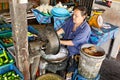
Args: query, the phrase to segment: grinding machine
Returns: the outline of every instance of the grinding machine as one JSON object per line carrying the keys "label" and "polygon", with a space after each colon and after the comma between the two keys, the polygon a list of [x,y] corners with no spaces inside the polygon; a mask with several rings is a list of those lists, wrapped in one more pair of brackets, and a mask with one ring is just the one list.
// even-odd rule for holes
{"label": "grinding machine", "polygon": [[67,65],[67,58],[68,52],[66,48],[62,46],[60,46],[59,38],[56,33],[52,26],[47,26],[42,29],[39,29],[38,32],[37,36],[38,34],[38,36],[36,40],[31,42],[29,42],[29,52],[32,57],[33,54],[37,54],[41,56],[39,57],[34,58],[36,57],[34,57],[31,61],[31,75],[34,80],[37,71],[39,68],[40,73],[39,74],[41,75],[46,73],[46,70],[51,72],[54,73],[55,73],[60,70],[64,70]]}

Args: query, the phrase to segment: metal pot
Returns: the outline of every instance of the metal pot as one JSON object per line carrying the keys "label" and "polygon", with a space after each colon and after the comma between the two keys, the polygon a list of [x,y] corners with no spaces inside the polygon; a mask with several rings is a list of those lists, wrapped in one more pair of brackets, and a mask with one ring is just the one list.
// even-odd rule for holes
{"label": "metal pot", "polygon": [[59,51],[56,55],[50,54],[46,55],[48,54],[45,54],[45,52],[41,52],[41,56],[46,60],[49,62],[56,63],[64,61],[67,57],[68,53],[68,50],[62,46],[61,46]]}

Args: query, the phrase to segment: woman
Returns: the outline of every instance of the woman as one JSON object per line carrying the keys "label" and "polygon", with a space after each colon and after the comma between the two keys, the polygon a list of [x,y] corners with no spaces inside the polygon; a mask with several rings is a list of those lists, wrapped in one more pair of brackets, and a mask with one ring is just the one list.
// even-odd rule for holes
{"label": "woman", "polygon": [[79,54],[80,49],[81,45],[82,45],[88,42],[89,37],[91,32],[90,26],[88,24],[85,19],[86,19],[87,15],[87,11],[86,7],[82,6],[78,6],[74,8],[73,16],[65,22],[65,23],[57,32],[58,35],[63,34],[63,38],[64,39],[60,40],[60,44],[67,46],[68,52],[69,50],[69,56],[73,56],[74,55]]}
{"label": "woman", "polygon": [[[60,40],[60,44],[61,44],[67,47],[69,53],[68,58],[68,65],[66,69],[67,69],[67,75],[73,75],[70,73],[74,72],[78,65],[74,59],[72,58],[76,55],[81,53],[79,53],[80,49],[81,45],[82,45],[88,42],[91,31],[90,27],[86,21],[85,18],[86,20],[87,15],[87,11],[86,7],[82,6],[78,6],[76,7],[75,7],[73,12],[73,16],[67,20],[63,26],[57,31],[58,36],[59,35],[63,34],[63,39]],[[70,76],[65,76],[67,77],[66,79],[68,78],[70,80],[70,78],[69,78]]]}

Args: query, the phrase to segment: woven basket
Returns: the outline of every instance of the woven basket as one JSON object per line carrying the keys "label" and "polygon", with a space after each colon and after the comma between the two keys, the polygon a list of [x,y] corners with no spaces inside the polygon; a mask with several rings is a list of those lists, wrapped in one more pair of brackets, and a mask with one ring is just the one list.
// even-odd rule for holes
{"label": "woven basket", "polygon": [[36,80],[65,80],[65,79],[58,75],[53,73],[49,73],[42,75],[37,78]]}

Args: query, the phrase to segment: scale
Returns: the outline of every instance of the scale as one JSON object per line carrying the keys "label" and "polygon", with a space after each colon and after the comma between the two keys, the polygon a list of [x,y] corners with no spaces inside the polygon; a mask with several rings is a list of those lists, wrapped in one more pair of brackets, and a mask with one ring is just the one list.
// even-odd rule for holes
{"label": "scale", "polygon": [[101,29],[103,25],[103,19],[101,15],[105,10],[103,9],[93,9],[93,14],[88,21],[88,22],[92,29],[93,29],[99,32],[99,33],[103,33],[103,31]]}

